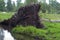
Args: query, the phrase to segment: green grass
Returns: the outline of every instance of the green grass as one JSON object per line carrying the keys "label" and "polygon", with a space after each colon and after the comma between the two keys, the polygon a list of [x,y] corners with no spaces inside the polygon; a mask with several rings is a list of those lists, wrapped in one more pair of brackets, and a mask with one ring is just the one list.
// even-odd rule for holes
{"label": "green grass", "polygon": [[4,13],[0,12],[0,21],[6,20],[12,17],[13,13],[11,12]]}
{"label": "green grass", "polygon": [[[50,23],[50,22],[44,22],[44,24],[46,28],[43,29],[39,29],[33,26],[27,26],[28,27],[18,26],[17,27],[13,29],[13,32],[15,35],[13,36],[18,37],[19,39],[22,39],[20,38],[21,36],[19,36],[19,37],[16,34],[19,34],[19,35],[24,33],[25,37],[22,37],[23,39],[25,39],[26,35],[29,35],[29,36],[27,36],[28,38],[30,36],[32,37],[32,36],[38,36],[39,38],[44,38],[44,40],[60,40],[60,23]],[[20,34],[19,34],[20,33]],[[26,38],[27,39],[27,38]],[[31,38],[30,39],[31,39]]]}
{"label": "green grass", "polygon": [[60,14],[48,14],[44,13],[43,15],[43,13],[39,15],[43,17],[41,18],[45,18],[53,20],[60,20]]}
{"label": "green grass", "polygon": [[[33,40],[35,39],[33,37],[35,37],[38,36],[40,38],[45,40],[45,37],[46,35],[45,35],[47,31],[42,29],[37,29],[37,28],[35,28],[34,26],[27,26],[28,27],[18,26],[15,28],[13,29],[13,34],[15,36],[15,38],[17,38],[17,40],[21,40],[22,38],[23,40],[28,40],[29,39],[29,40],[32,40],[32,38],[33,38]],[[21,35],[24,36],[21,38]],[[18,35],[18,34],[20,34]],[[27,38],[29,38],[27,39]],[[17,34],[17,35],[16,35]],[[20,35],[20,36],[19,36]]]}
{"label": "green grass", "polygon": [[54,23],[46,22],[44,23],[47,28],[46,30],[48,31],[47,36],[48,37],[50,38],[47,40],[51,39],[49,40],[60,40],[60,23]]}
{"label": "green grass", "polygon": [[[15,27],[12,31],[13,34],[16,39],[17,37],[17,40],[34,40],[33,36],[34,37],[38,36],[41,40],[41,38],[44,40],[60,40],[60,23],[45,22],[44,20],[43,24],[45,25],[45,28],[43,29],[39,29],[33,26],[26,26],[28,27],[19,26]],[[41,14],[42,19],[43,18],[46,18],[54,20],[59,20],[60,18],[60,14]],[[10,12],[5,14],[4,15],[1,11],[0,16],[0,21],[3,20],[7,20],[9,17],[10,19],[13,14]]]}

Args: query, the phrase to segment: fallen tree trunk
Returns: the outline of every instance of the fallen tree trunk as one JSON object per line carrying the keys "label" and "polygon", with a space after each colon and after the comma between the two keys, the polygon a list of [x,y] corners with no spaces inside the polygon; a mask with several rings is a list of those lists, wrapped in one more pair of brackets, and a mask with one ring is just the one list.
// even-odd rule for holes
{"label": "fallen tree trunk", "polygon": [[56,20],[46,19],[42,19],[42,21],[53,22],[60,22],[60,20]]}

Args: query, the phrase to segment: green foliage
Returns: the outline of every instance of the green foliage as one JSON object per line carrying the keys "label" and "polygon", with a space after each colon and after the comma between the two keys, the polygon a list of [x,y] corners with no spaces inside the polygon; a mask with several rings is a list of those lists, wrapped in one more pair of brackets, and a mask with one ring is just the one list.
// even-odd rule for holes
{"label": "green foliage", "polygon": [[49,0],[49,4],[46,3],[46,0],[41,0],[40,5],[41,3],[41,7],[42,13],[46,13],[46,11],[49,13],[60,13],[59,10],[60,12],[60,3],[55,0]]}
{"label": "green foliage", "polygon": [[25,0],[25,4],[29,4],[28,5],[32,3],[37,3],[39,1],[37,0]]}
{"label": "green foliage", "polygon": [[11,1],[12,0],[8,0],[7,5],[7,11],[12,11],[13,9],[13,7]]}
{"label": "green foliage", "polygon": [[18,9],[22,6],[24,6],[24,4],[20,2],[23,0],[17,0],[17,9]]}
{"label": "green foliage", "polygon": [[14,0],[12,5],[13,7],[13,11],[16,11],[16,6]]}
{"label": "green foliage", "polygon": [[60,3],[59,3],[55,0],[51,0],[49,6],[50,4],[51,12],[53,13],[57,13],[60,9]]}
{"label": "green foliage", "polygon": [[47,37],[45,37],[49,40],[60,40],[60,23],[56,23],[44,22],[44,23],[47,28],[46,30],[49,31],[47,33]]}
{"label": "green foliage", "polygon": [[[32,40],[33,39],[34,40],[35,39],[35,37],[38,37],[39,39],[42,39],[45,40],[45,37],[46,35],[45,35],[47,31],[42,29],[38,29],[33,26],[27,26],[28,27],[18,26],[16,28],[13,29],[13,34],[15,38],[17,38],[17,40],[20,40],[23,39],[23,40],[28,40],[29,39],[29,40]],[[18,37],[18,35],[21,35]],[[22,35],[22,38],[21,38]],[[17,34],[19,34],[17,35]],[[27,38],[29,38],[27,39]]]}
{"label": "green foliage", "polygon": [[[27,32],[28,35],[32,34],[32,36],[37,36],[35,35],[39,36],[40,34],[40,36],[44,35],[45,32],[46,34],[46,31],[41,29],[38,29],[33,26],[28,26],[26,27],[22,26],[18,26],[12,30],[14,31],[12,32],[21,33],[25,33],[26,34]],[[41,35],[41,34],[42,34],[43,35]]]}
{"label": "green foliage", "polygon": [[5,9],[5,4],[4,0],[0,0],[0,11],[4,11]]}
{"label": "green foliage", "polygon": [[17,7],[19,7],[21,2],[21,0],[17,0]]}
{"label": "green foliage", "polygon": [[13,13],[14,12],[5,12],[7,13],[0,12],[0,21],[6,20],[12,17]]}
{"label": "green foliage", "polygon": [[16,39],[17,37],[17,40],[23,39],[24,40],[32,40],[33,39],[34,40],[33,36],[34,37],[38,36],[41,40],[42,37],[42,40],[60,40],[60,23],[56,23],[44,22],[44,24],[46,28],[44,29],[38,29],[33,26],[27,26],[25,27],[21,26],[17,26],[17,27],[13,29],[13,34]]}
{"label": "green foliage", "polygon": [[47,8],[47,4],[45,3],[41,3],[41,9],[42,13],[46,13]]}

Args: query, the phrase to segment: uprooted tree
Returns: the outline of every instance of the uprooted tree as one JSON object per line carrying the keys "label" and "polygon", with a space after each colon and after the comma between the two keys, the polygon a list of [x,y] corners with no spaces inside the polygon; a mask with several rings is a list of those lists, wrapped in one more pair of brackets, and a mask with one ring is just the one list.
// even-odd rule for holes
{"label": "uprooted tree", "polygon": [[38,13],[40,9],[40,4],[30,4],[32,5],[28,5],[20,8],[19,9],[15,14],[16,15],[13,15],[10,19],[2,21],[1,23],[0,21],[0,27],[1,25],[3,29],[4,28],[6,30],[10,31],[15,27],[17,26],[15,25],[20,25],[25,26],[30,25],[34,26],[38,28],[43,28],[44,26],[41,22],[40,17],[39,19]]}

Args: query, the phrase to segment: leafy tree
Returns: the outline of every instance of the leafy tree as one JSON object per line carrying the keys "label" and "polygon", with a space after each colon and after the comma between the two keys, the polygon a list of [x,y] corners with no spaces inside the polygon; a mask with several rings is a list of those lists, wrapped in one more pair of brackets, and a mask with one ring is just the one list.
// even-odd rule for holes
{"label": "leafy tree", "polygon": [[41,3],[41,9],[43,13],[45,13],[47,9],[47,4],[45,3]]}
{"label": "leafy tree", "polygon": [[60,12],[60,3],[59,3],[55,0],[49,0],[49,4],[46,3],[46,0],[41,0],[40,5],[41,3],[41,9],[44,14],[47,10],[48,13],[60,13],[59,10]]}
{"label": "leafy tree", "polygon": [[17,7],[18,9],[21,5],[21,0],[17,0]]}
{"label": "leafy tree", "polygon": [[0,0],[0,11],[4,11],[5,9],[5,4],[4,0]]}
{"label": "leafy tree", "polygon": [[47,9],[47,5],[46,0],[41,0],[40,5],[41,3],[41,9],[43,13],[45,13]]}
{"label": "leafy tree", "polygon": [[12,6],[11,0],[8,0],[7,5],[7,9],[8,11],[12,11],[13,7]]}
{"label": "leafy tree", "polygon": [[39,1],[37,0],[25,0],[25,4],[37,3]]}
{"label": "leafy tree", "polygon": [[13,7],[13,11],[16,11],[16,6],[14,0],[12,5]]}
{"label": "leafy tree", "polygon": [[55,13],[59,11],[57,10],[60,10],[60,3],[59,3],[55,0],[49,0],[50,9],[51,13]]}

